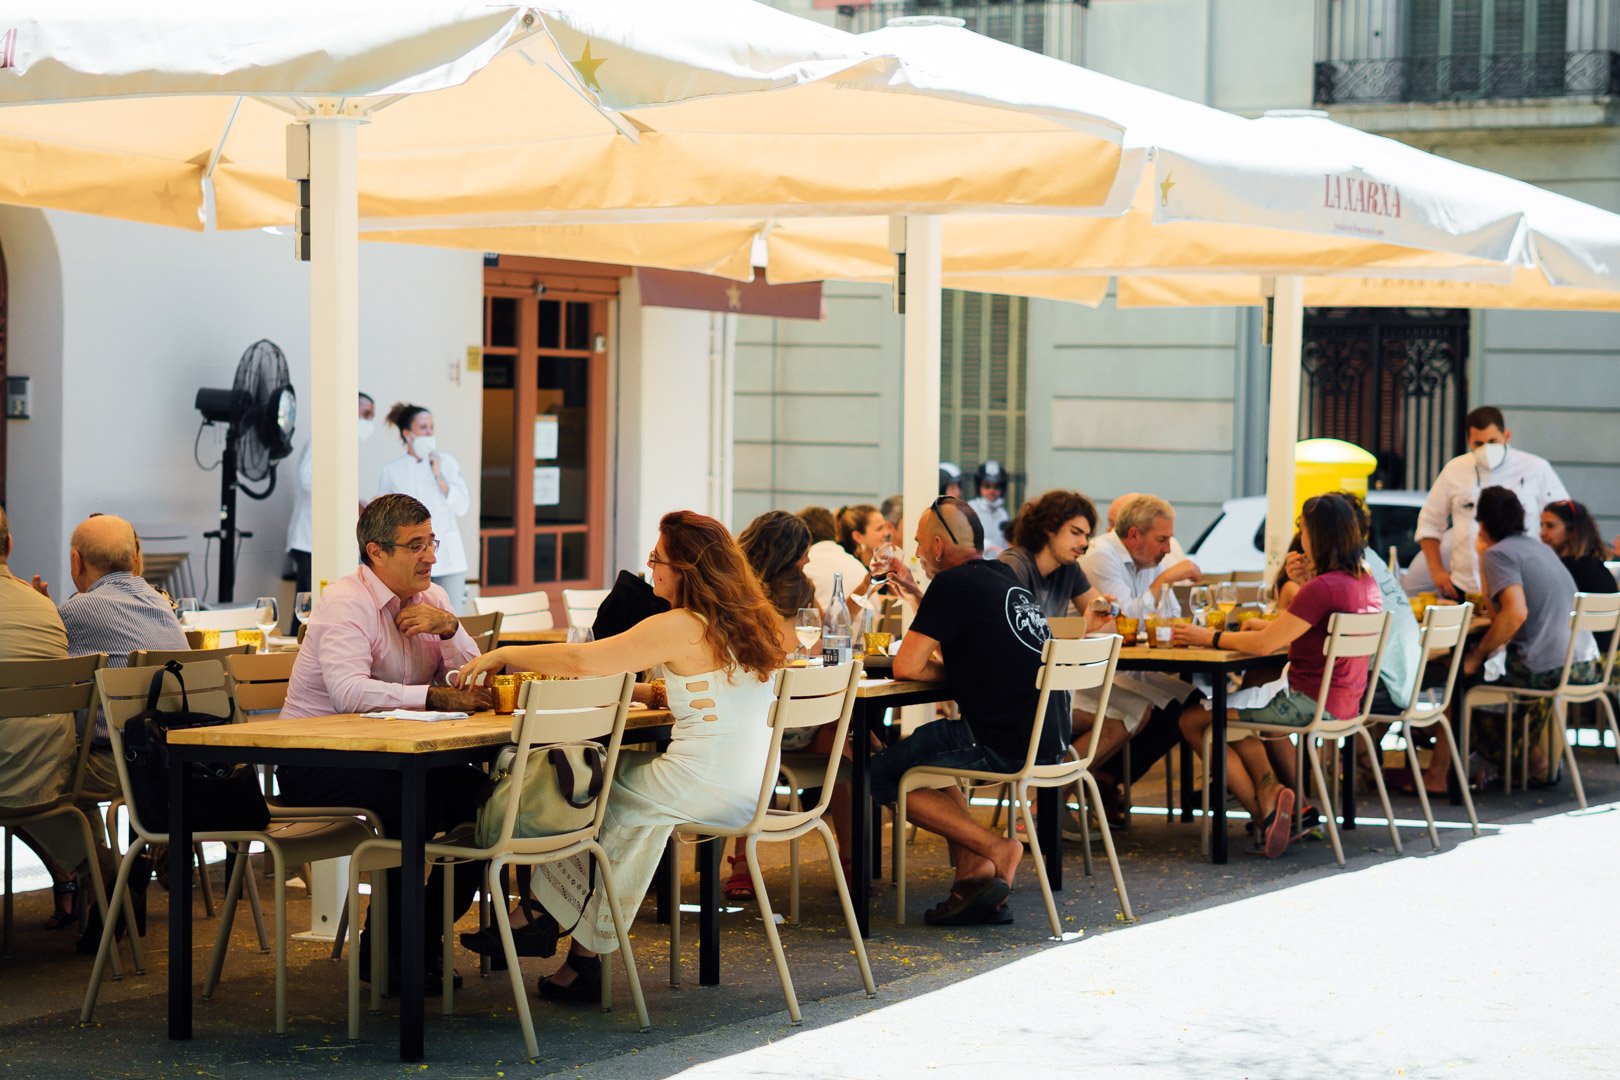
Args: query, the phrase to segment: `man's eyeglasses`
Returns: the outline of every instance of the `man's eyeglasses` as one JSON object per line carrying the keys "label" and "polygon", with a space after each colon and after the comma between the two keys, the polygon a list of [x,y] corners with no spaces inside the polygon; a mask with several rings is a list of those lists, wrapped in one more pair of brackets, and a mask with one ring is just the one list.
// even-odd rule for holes
{"label": "man's eyeglasses", "polygon": [[392,550],[402,548],[408,551],[414,556],[419,556],[425,553],[430,548],[437,553],[442,543],[437,537],[424,540],[417,540],[407,544],[401,544],[393,542],[379,542],[379,546]]}
{"label": "man's eyeglasses", "polygon": [[948,496],[940,496],[930,505],[930,510],[935,516],[940,525],[946,532],[953,546],[959,544],[945,517],[941,512],[941,508],[953,500]]}

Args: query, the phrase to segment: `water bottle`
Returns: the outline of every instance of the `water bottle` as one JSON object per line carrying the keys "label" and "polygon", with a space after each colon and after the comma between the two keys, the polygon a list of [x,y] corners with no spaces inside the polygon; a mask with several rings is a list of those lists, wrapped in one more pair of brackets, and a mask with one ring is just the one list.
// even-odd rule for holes
{"label": "water bottle", "polygon": [[835,573],[833,587],[824,618],[822,640],[824,666],[835,666],[852,661],[852,627],[845,596],[842,573]]}
{"label": "water bottle", "polygon": [[[1177,606],[1172,587],[1168,585],[1163,587],[1160,599],[1157,605],[1153,646],[1157,648],[1169,648],[1172,644],[1173,626],[1172,619],[1176,616]],[[1147,597],[1151,600],[1151,592]]]}

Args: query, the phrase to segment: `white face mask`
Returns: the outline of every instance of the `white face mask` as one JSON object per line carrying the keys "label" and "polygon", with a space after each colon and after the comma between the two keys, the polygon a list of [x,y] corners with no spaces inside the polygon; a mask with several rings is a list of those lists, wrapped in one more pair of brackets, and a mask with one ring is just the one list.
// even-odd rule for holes
{"label": "white face mask", "polygon": [[1472,452],[1477,465],[1487,471],[1491,471],[1500,466],[1505,457],[1507,450],[1506,444],[1498,443],[1487,443],[1475,448]]}
{"label": "white face mask", "polygon": [[372,418],[359,418],[357,421],[357,431],[359,441],[364,442],[371,438],[375,429],[375,420]]}
{"label": "white face mask", "polygon": [[420,435],[413,438],[412,448],[417,456],[424,459],[436,451],[437,445],[435,437],[431,435]]}

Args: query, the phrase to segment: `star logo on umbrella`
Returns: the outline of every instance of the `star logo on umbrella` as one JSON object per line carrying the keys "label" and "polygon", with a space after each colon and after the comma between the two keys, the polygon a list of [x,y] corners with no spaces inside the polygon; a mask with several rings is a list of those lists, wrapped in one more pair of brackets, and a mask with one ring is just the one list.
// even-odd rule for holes
{"label": "star logo on umbrella", "polygon": [[175,209],[179,195],[170,190],[170,184],[166,181],[162,189],[154,194],[160,209],[164,213],[172,213]]}
{"label": "star logo on umbrella", "polygon": [[741,288],[735,284],[726,286],[725,292],[729,309],[740,310],[741,304]]}
{"label": "star logo on umbrella", "polygon": [[571,62],[587,86],[599,92],[602,90],[596,75],[597,69],[606,62],[606,58],[593,58],[588,41],[581,57]]}
{"label": "star logo on umbrella", "polygon": [[1173,178],[1173,173],[1168,173],[1158,186],[1161,198],[1161,206],[1167,206],[1170,191],[1175,185]]}

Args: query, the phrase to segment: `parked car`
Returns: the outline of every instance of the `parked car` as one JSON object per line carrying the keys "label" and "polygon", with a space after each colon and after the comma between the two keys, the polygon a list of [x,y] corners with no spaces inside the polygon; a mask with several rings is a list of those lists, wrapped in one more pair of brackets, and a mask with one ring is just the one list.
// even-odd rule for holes
{"label": "parked car", "polygon": [[[1266,503],[1265,497],[1244,497],[1223,502],[1221,513],[1189,550],[1189,557],[1206,573],[1264,570]],[[1386,557],[1391,546],[1397,549],[1398,564],[1405,567],[1420,549],[1414,535],[1419,514],[1427,492],[1404,490],[1373,490],[1368,493],[1367,502],[1371,517],[1371,547]]]}

